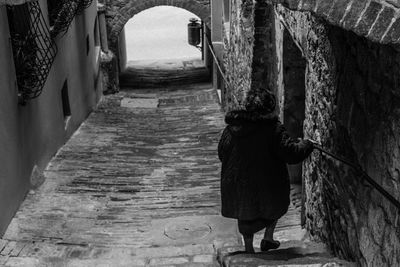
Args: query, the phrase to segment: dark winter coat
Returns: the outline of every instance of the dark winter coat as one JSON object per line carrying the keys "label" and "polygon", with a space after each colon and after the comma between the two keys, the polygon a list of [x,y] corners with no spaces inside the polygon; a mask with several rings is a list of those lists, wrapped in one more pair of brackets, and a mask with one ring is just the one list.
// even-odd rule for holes
{"label": "dark winter coat", "polygon": [[267,219],[278,219],[286,213],[289,205],[290,183],[286,163],[295,164],[304,160],[313,150],[312,143],[306,140],[300,141],[290,138],[285,129],[276,116],[266,115],[244,111],[232,111],[227,114],[225,120],[228,125],[223,132],[218,148],[218,154],[222,164],[221,182],[222,216],[244,220]]}

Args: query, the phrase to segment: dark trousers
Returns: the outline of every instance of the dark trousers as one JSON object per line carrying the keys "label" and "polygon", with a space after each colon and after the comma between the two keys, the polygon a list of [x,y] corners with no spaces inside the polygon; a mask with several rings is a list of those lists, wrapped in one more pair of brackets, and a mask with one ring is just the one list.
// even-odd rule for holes
{"label": "dark trousers", "polygon": [[238,224],[239,232],[244,236],[250,236],[265,228],[267,228],[276,222],[276,220],[258,219],[254,220],[250,220],[252,221],[244,220],[238,220]]}

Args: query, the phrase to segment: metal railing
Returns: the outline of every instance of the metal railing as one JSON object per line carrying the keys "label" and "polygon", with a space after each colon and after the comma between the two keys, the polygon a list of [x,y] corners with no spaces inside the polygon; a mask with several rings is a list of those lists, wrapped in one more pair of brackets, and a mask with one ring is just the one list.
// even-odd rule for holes
{"label": "metal railing", "polygon": [[[215,65],[217,66],[217,70],[220,76],[223,79],[221,91],[222,97],[221,95],[223,105],[224,103],[224,96],[227,90],[230,91],[230,86],[224,70],[220,63],[219,59],[215,52],[212,42],[211,43],[210,38],[207,33],[206,35],[205,33],[206,38],[206,42],[210,52],[211,52],[212,56],[214,60]],[[234,94],[230,94],[230,95],[237,105],[240,106],[241,104]]]}
{"label": "metal railing", "polygon": [[314,148],[325,154],[346,165],[352,168],[355,172],[359,174],[361,178],[369,184],[395,206],[399,209],[400,209],[400,202],[387,191],[380,185],[371,177],[359,166],[345,159],[330,152],[325,149],[319,144],[318,143],[313,141],[314,145]]}
{"label": "metal railing", "polygon": [[[376,190],[384,197],[400,210],[400,202],[379,184],[371,177],[359,166],[349,161],[330,152],[325,149],[319,144],[313,140],[314,148],[352,168],[356,173],[360,175],[361,178],[369,184]],[[215,53],[214,49],[208,35],[206,35],[206,39],[208,47],[214,59],[214,62],[220,74],[224,81],[224,87],[228,85],[228,82],[224,71],[220,64],[219,60]],[[238,100],[234,98],[236,101]]]}
{"label": "metal railing", "polygon": [[222,68],[218,58],[216,54],[215,53],[214,48],[211,41],[210,40],[209,36],[206,34],[205,33],[207,45],[213,57],[215,65],[216,65],[219,72],[224,81],[225,85],[229,84],[228,83],[225,73]]}

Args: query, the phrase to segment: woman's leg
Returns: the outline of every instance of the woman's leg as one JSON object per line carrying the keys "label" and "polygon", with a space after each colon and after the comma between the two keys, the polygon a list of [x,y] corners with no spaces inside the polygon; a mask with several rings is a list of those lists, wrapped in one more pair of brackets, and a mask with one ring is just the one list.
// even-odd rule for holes
{"label": "woman's leg", "polygon": [[261,242],[260,247],[261,251],[267,251],[271,249],[276,249],[280,246],[280,242],[273,239],[273,236],[274,232],[277,222],[277,220],[273,220],[275,221],[270,221],[266,226],[266,227],[263,240]]}
{"label": "woman's leg", "polygon": [[253,245],[253,241],[254,235],[243,235],[244,242],[245,246],[245,251],[248,253],[255,253],[255,251]]}
{"label": "woman's leg", "polygon": [[246,252],[250,253],[254,253],[253,240],[254,234],[259,231],[265,228],[266,224],[267,224],[266,220],[262,219],[258,219],[254,220],[250,220],[252,221],[244,220],[238,220],[238,225],[239,231],[242,235],[244,240]]}
{"label": "woman's leg", "polygon": [[272,221],[268,226],[267,224],[264,235],[264,239],[268,240],[273,241],[273,236],[274,232],[277,222],[277,220],[274,221]]}

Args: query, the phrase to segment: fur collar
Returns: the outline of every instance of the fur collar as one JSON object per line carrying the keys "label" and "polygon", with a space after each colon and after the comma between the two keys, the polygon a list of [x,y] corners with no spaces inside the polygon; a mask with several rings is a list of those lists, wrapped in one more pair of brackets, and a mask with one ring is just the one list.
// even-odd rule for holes
{"label": "fur collar", "polygon": [[227,113],[225,117],[225,122],[230,125],[240,125],[250,123],[266,123],[277,122],[278,118],[275,114],[271,113],[267,113],[267,114],[254,111],[236,110]]}

